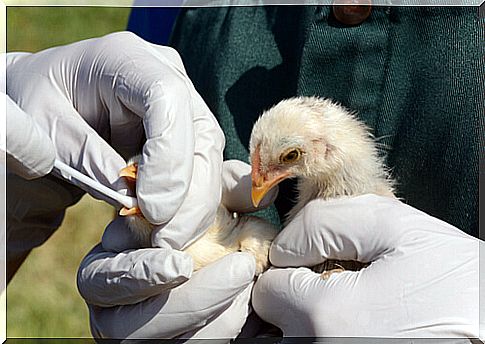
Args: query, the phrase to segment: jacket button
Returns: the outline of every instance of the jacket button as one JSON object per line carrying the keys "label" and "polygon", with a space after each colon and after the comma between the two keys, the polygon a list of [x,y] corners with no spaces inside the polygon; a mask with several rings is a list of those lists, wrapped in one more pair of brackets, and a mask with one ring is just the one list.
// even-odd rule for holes
{"label": "jacket button", "polygon": [[358,25],[364,21],[368,18],[371,12],[371,0],[339,0],[335,1],[340,5],[334,4],[333,7],[333,14],[336,19],[341,23],[350,26]]}

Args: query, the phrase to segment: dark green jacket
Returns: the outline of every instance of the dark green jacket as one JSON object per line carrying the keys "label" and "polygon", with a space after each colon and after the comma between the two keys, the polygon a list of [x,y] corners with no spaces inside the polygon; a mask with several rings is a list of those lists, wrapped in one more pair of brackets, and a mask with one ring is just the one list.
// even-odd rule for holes
{"label": "dark green jacket", "polygon": [[[484,36],[479,29],[478,8],[408,7],[374,7],[369,18],[360,25],[350,27],[339,23],[333,16],[330,6],[316,7],[249,7],[185,9],[178,18],[171,43],[181,54],[188,72],[196,87],[219,120],[227,139],[225,158],[248,160],[248,141],[253,123],[263,110],[282,99],[297,95],[315,95],[332,98],[352,109],[372,128],[379,141],[387,146],[387,162],[398,182],[398,194],[406,202],[454,225],[478,237],[478,154],[483,124],[483,50]],[[288,211],[291,187],[285,183],[277,205],[280,215]]]}

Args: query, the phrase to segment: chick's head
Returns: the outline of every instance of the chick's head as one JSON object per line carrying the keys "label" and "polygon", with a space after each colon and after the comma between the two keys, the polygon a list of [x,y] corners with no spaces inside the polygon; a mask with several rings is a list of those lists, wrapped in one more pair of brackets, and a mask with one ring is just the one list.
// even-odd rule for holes
{"label": "chick's head", "polygon": [[320,181],[333,176],[340,175],[344,178],[344,169],[362,159],[362,156],[374,156],[376,153],[367,128],[360,122],[346,109],[330,100],[314,97],[299,97],[282,101],[262,114],[253,127],[250,142],[250,157],[252,168],[252,195],[253,203],[256,207],[267,192],[284,179],[297,177],[311,180]]}

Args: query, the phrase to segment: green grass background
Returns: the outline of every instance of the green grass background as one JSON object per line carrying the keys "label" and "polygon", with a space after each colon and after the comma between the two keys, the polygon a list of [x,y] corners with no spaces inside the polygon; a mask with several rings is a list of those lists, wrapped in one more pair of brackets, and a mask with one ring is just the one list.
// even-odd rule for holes
{"label": "green grass background", "polygon": [[[113,207],[86,196],[75,206],[70,208],[60,229],[41,247],[33,251],[7,287],[7,337],[90,337],[87,309],[76,288],[76,272],[81,259],[100,239],[104,227],[114,215]],[[103,35],[108,33],[125,29],[130,9],[126,8],[84,7],[7,7],[7,51],[25,51],[34,52],[54,46]]]}

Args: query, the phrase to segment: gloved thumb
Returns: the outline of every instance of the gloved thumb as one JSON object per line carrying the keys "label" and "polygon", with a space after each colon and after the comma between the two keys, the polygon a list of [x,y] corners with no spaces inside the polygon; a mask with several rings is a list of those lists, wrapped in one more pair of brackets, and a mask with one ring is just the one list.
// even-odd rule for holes
{"label": "gloved thumb", "polygon": [[[348,301],[353,295],[352,288],[359,273],[353,272],[338,273],[338,280],[332,278],[328,280],[322,279],[319,273],[314,272],[307,268],[291,268],[281,269],[273,268],[262,274],[257,281],[253,289],[252,304],[255,311],[262,319],[282,329],[284,337],[319,337],[323,334],[328,335],[333,331],[342,330],[338,324],[339,317],[335,315],[335,310],[342,312],[347,311],[346,306],[352,305]],[[338,327],[332,330],[332,326]]]}
{"label": "gloved thumb", "polygon": [[257,209],[254,207],[251,200],[251,167],[250,165],[238,160],[228,160],[223,162],[222,177],[222,202],[228,210],[243,213],[254,212],[265,208],[271,205],[278,195],[278,187],[273,188],[265,195]]}
{"label": "gloved thumb", "polygon": [[365,195],[357,197],[326,201],[322,200],[315,200],[307,204],[303,210],[287,225],[273,242],[270,252],[270,262],[276,266],[313,266],[321,263],[328,259],[345,260],[353,260],[361,262],[372,262],[396,246],[402,231],[399,221],[404,217],[422,217],[427,215],[392,198],[373,195]]}

